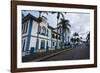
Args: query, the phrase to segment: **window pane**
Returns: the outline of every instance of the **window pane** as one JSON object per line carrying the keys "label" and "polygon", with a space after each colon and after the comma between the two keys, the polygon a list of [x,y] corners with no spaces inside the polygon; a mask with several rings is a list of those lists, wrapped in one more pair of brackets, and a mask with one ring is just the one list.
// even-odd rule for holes
{"label": "window pane", "polygon": [[28,21],[25,25],[25,34],[27,31],[28,25]]}
{"label": "window pane", "polygon": [[24,47],[25,49],[25,39],[23,40],[22,51],[25,51]]}
{"label": "window pane", "polygon": [[41,40],[41,49],[45,49],[45,40]]}

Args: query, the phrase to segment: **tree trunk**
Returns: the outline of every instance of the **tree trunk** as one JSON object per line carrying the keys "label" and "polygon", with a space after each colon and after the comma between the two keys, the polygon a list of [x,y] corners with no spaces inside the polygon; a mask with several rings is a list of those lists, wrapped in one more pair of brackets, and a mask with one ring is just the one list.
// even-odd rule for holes
{"label": "tree trunk", "polygon": [[66,43],[68,43],[67,40],[67,33],[65,28],[65,39]]}
{"label": "tree trunk", "polygon": [[62,48],[64,48],[64,30],[62,28]]}
{"label": "tree trunk", "polygon": [[62,29],[60,24],[60,39],[61,41],[60,48],[62,48]]}

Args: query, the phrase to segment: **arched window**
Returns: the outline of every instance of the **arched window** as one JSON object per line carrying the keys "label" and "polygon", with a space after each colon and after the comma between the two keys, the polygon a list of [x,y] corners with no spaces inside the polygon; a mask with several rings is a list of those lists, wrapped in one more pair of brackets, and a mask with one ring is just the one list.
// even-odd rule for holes
{"label": "arched window", "polygon": [[46,29],[43,25],[42,30],[42,34],[45,35],[46,33]]}

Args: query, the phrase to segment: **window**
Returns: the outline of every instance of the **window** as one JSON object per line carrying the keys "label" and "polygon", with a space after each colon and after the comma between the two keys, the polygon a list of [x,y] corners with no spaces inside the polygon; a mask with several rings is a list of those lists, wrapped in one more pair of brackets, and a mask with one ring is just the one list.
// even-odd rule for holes
{"label": "window", "polygon": [[22,51],[24,51],[25,45],[25,38],[23,41],[22,47]]}
{"label": "window", "polygon": [[56,35],[56,39],[58,39],[58,35]]}
{"label": "window", "polygon": [[22,24],[22,35],[24,32],[24,24]]}
{"label": "window", "polygon": [[22,25],[22,32],[23,34],[27,32],[28,24],[28,22],[27,22],[23,24]]}
{"label": "window", "polygon": [[61,47],[61,42],[59,42],[59,46]]}
{"label": "window", "polygon": [[45,35],[46,33],[46,29],[43,25],[42,30],[42,34]]}
{"label": "window", "polygon": [[55,42],[53,42],[53,46],[55,46]]}
{"label": "window", "polygon": [[59,40],[61,40],[61,36],[59,36]]}
{"label": "window", "polygon": [[54,34],[52,34],[52,38],[54,38]]}
{"label": "window", "polygon": [[45,49],[45,40],[41,40],[41,49]]}

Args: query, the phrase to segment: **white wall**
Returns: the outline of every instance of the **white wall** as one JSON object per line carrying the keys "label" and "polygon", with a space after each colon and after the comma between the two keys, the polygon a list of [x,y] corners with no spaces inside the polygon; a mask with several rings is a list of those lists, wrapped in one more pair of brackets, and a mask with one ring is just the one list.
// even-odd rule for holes
{"label": "white wall", "polygon": [[48,39],[51,39],[51,29],[49,27],[48,32]]}
{"label": "white wall", "polygon": [[39,32],[37,30],[38,26],[37,22],[33,20],[32,26],[32,30],[31,35],[37,36],[37,32]]}
{"label": "white wall", "polygon": [[31,47],[34,47],[35,49],[36,45],[36,39],[37,41],[36,37],[31,37],[30,43],[31,41],[29,48],[31,51]]}
{"label": "white wall", "polygon": [[[10,52],[11,54],[10,49],[10,28],[11,30],[10,25],[10,0],[0,0],[0,73],[10,73]],[[98,57],[99,55],[98,60],[98,67],[96,68],[88,68],[84,69],[86,68],[80,69],[75,69],[61,70],[49,71],[35,72],[34,73],[99,73],[100,71],[100,65],[99,67],[100,61],[100,52],[99,54],[100,50],[100,45],[98,45]],[[61,3],[59,2],[66,3],[71,3],[84,4],[95,5],[99,3],[100,3],[100,0],[32,0],[35,1],[44,1],[53,2],[57,2]],[[98,13],[100,13],[100,4],[99,6]],[[98,19],[100,19],[100,14],[98,14]],[[100,37],[100,33],[98,33],[98,37]],[[100,21],[98,21],[98,24],[100,24]],[[98,25],[98,29],[100,26],[100,25]],[[100,31],[100,29],[97,30]],[[97,39],[100,40],[100,38]],[[97,42],[100,43],[100,41]],[[27,73],[29,73],[28,71]],[[34,72],[30,72],[32,73]]]}

